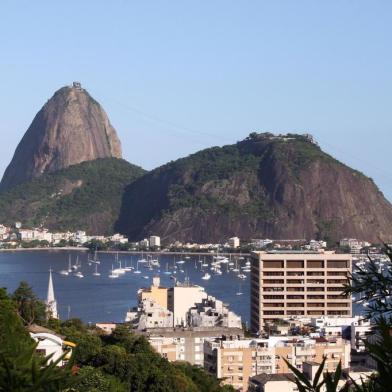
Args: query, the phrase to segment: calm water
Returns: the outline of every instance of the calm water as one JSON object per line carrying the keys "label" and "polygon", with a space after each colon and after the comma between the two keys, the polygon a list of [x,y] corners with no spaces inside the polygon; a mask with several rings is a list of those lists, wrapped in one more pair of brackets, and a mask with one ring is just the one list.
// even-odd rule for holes
{"label": "calm water", "polygon": [[[118,322],[123,321],[128,308],[136,305],[136,296],[138,288],[150,286],[153,275],[160,275],[162,286],[173,286],[173,280],[165,272],[167,263],[170,269],[175,261],[173,256],[160,256],[160,270],[151,271],[140,264],[141,275],[128,272],[116,279],[107,278],[113,265],[116,269],[115,254],[99,253],[101,264],[97,267],[102,276],[98,277],[93,276],[95,265],[89,266],[87,262],[87,252],[52,250],[49,251],[0,252],[0,286],[12,291],[17,287],[20,281],[25,280],[32,286],[35,292],[41,299],[45,299],[48,282],[48,273],[50,266],[54,272],[53,276],[55,293],[61,318],[66,320],[70,306],[70,317],[77,317],[86,322],[111,321]],[[177,278],[182,282],[188,275],[191,282],[204,287],[207,293],[230,304],[231,309],[242,316],[243,321],[249,322],[249,289],[250,281],[248,272],[246,280],[241,280],[232,272],[226,272],[226,265],[222,265],[222,275],[212,275],[210,280],[202,280],[203,273],[200,269],[199,257],[192,256],[182,267],[184,273],[177,273]],[[73,264],[77,254],[82,264],[83,278],[59,275],[58,271],[68,268],[68,258],[71,254]],[[122,261],[122,265],[136,265],[136,261],[141,255],[120,254],[119,257]],[[211,257],[206,257],[207,262],[211,262]],[[243,292],[241,296],[236,295],[238,291]]]}

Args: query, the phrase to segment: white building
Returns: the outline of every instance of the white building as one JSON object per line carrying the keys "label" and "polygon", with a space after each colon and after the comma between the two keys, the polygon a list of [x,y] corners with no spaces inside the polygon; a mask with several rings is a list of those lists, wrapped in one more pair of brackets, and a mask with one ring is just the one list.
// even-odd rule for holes
{"label": "white building", "polygon": [[362,352],[366,351],[365,345],[364,343],[367,339],[373,332],[373,326],[369,320],[364,320],[360,319],[352,323],[351,328],[351,350],[358,352]]}
{"label": "white building", "polygon": [[34,324],[30,326],[29,325],[28,330],[32,339],[39,344],[36,346],[36,352],[45,356],[52,355],[50,362],[57,362],[64,354],[64,358],[58,362],[56,366],[61,366],[65,365],[67,361],[71,358],[72,353],[72,349],[77,346],[74,343],[64,340],[64,336],[59,335],[52,331],[46,328]]}
{"label": "white building", "polygon": [[84,231],[77,231],[72,235],[72,239],[79,244],[83,244],[87,242],[88,238],[87,239],[86,232]]}
{"label": "white building", "polygon": [[137,322],[137,330],[145,330],[153,328],[173,328],[173,313],[167,309],[162,307],[151,299],[144,299],[141,304],[141,308],[139,311],[139,316]]}
{"label": "white building", "polygon": [[228,244],[230,248],[238,248],[240,245],[240,239],[237,237],[233,237],[228,240]]}
{"label": "white building", "polygon": [[242,329],[242,324],[241,317],[229,310],[228,306],[221,301],[212,296],[208,296],[189,310],[188,315],[187,325],[194,327],[216,327],[237,328]]}
{"label": "white building", "polygon": [[18,233],[19,233],[19,239],[22,241],[32,241],[34,238],[34,231],[29,229],[20,229]]}
{"label": "white building", "polygon": [[150,236],[149,241],[149,246],[152,248],[156,247],[160,247],[161,245],[161,240],[159,236]]}
{"label": "white building", "polygon": [[168,309],[173,312],[174,326],[186,326],[188,318],[187,315],[189,311],[192,307],[196,306],[196,304],[201,303],[203,299],[207,298],[207,294],[202,286],[194,285],[187,283],[181,284],[177,281],[177,285],[173,287],[168,289]]}

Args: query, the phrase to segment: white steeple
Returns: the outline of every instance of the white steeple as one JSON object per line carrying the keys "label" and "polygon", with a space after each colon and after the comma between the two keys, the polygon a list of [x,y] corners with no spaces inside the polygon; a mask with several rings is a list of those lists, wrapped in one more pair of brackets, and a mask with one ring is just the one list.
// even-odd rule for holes
{"label": "white steeple", "polygon": [[46,305],[48,315],[52,318],[57,319],[58,319],[57,304],[54,294],[54,291],[52,277],[52,270],[50,267],[49,274],[49,280],[47,296]]}

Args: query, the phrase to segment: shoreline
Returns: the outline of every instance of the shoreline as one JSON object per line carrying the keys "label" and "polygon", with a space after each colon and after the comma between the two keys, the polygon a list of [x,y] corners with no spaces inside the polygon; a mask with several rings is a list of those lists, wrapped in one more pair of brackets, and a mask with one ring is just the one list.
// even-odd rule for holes
{"label": "shoreline", "polygon": [[[212,256],[216,255],[216,252],[188,252],[184,251],[180,252],[150,251],[126,251],[106,250],[96,251],[99,253],[104,253],[113,254],[117,253],[122,254],[146,254],[169,255],[176,255],[193,256],[191,255],[200,256]],[[89,248],[85,247],[50,247],[46,248],[26,248],[4,249],[0,249],[0,252],[19,252],[42,251],[66,251],[70,252],[72,251],[85,252],[89,252]],[[250,257],[250,253],[237,253],[219,252],[219,255],[225,256],[246,257]]]}

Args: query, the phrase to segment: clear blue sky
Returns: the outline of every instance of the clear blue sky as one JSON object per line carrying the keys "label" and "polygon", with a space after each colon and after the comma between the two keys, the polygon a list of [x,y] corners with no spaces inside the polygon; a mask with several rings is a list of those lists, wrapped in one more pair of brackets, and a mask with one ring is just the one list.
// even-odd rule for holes
{"label": "clear blue sky", "polygon": [[232,143],[244,138],[252,131],[259,131],[312,133],[327,152],[373,178],[387,197],[392,201],[392,171],[390,161],[392,122],[392,40],[392,1],[313,1],[290,0],[284,1],[217,1],[63,1],[14,1],[0,2],[0,77],[1,83],[0,106],[0,173],[4,170],[11,158],[17,144],[38,110],[59,87],[78,79],[105,108],[122,141],[124,158],[149,169],[209,146]]}

